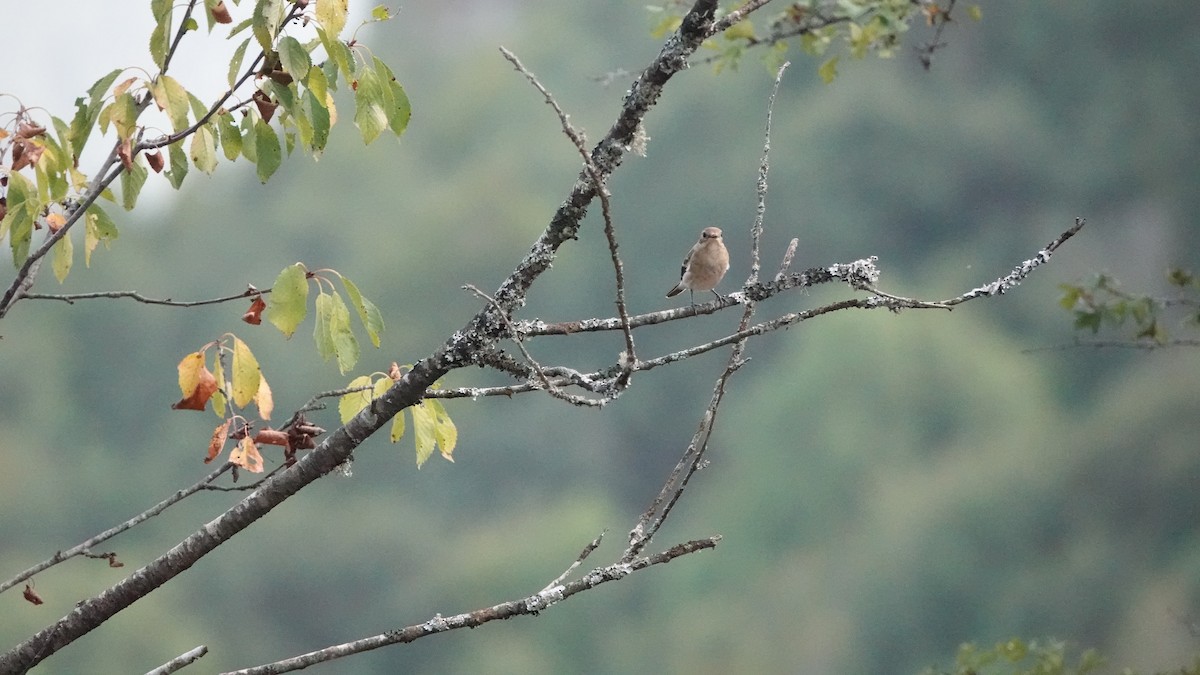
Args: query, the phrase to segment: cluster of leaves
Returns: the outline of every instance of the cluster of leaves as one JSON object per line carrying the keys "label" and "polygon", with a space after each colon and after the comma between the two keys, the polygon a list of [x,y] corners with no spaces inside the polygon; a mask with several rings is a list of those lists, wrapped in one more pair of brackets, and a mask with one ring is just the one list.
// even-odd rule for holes
{"label": "cluster of leaves", "polygon": [[[714,53],[710,60],[717,73],[727,68],[736,69],[747,51],[756,47],[767,47],[766,64],[773,71],[783,62],[791,41],[798,39],[799,46],[807,55],[827,57],[818,67],[818,73],[827,84],[835,79],[840,55],[834,48],[842,45],[852,58],[860,59],[872,53],[884,59],[892,57],[914,20],[921,19],[929,26],[941,27],[952,21],[953,0],[944,6],[930,0],[803,0],[790,3],[767,21],[765,30],[760,31],[750,19],[743,20],[725,31],[721,40],[712,39],[705,42],[704,47]],[[663,4],[646,7],[656,17],[652,32],[655,37],[661,37],[677,29],[689,3],[684,0],[671,0]],[[972,19],[979,20],[983,15],[978,5],[971,5],[967,10]],[[727,13],[745,2],[729,2],[720,11]]]}
{"label": "cluster of leaves", "polygon": [[[1167,282],[1179,291],[1175,297],[1163,298],[1129,293],[1121,290],[1118,280],[1100,273],[1091,284],[1083,285],[1061,284],[1060,306],[1074,314],[1074,327],[1078,330],[1090,330],[1092,334],[1098,334],[1102,328],[1124,331],[1127,325],[1132,325],[1132,331],[1127,335],[1133,343],[1160,347],[1173,341],[1167,330],[1168,324],[1187,324],[1194,328],[1200,324],[1200,279],[1187,270],[1172,267],[1167,274]],[[1192,340],[1174,340],[1174,342],[1192,344]]]}
{"label": "cluster of leaves", "polygon": [[[266,428],[251,436],[251,424],[243,413],[253,401],[262,421],[270,420],[274,397],[256,359],[244,341],[230,333],[184,357],[177,366],[182,399],[171,407],[176,409],[205,410],[211,401],[215,413],[226,421],[214,432],[206,463],[219,455],[228,437],[240,441],[228,460],[253,472],[262,471],[262,463],[254,443],[276,444],[285,447],[285,461],[291,462],[296,449],[311,449],[314,445],[312,439],[321,432],[300,419],[292,421],[288,433]],[[328,276],[338,277],[372,344],[378,348],[385,323],[378,308],[362,294],[354,283],[334,270],[309,271],[300,263],[294,263],[279,274],[271,290],[269,304],[263,292],[251,291],[251,306],[241,319],[247,323],[258,326],[264,316],[287,337],[291,337],[308,313],[309,281],[317,287],[314,337],[318,351],[325,360],[335,357],[343,374],[355,365],[360,355],[358,340],[351,329],[350,309]],[[214,352],[210,371],[206,354],[211,348]]]}
{"label": "cluster of leaves", "polygon": [[[428,397],[408,408],[412,421],[416,453],[416,462],[419,469],[428,459],[436,447],[444,459],[453,462],[453,452],[457,443],[457,429],[440,400]],[[375,399],[381,396],[397,381],[403,376],[404,369],[412,366],[403,366],[393,363],[388,373],[375,373],[358,377],[351,381],[348,388],[352,390],[341,397],[339,403],[339,413],[343,425]],[[391,442],[395,443],[402,438],[406,430],[405,417],[402,413],[393,418],[390,433]]]}
{"label": "cluster of leaves", "polygon": [[[117,68],[100,78],[76,104],[76,112],[70,123],[51,115],[48,125],[40,123],[22,106],[0,133],[0,238],[9,237],[15,265],[20,266],[29,255],[33,231],[45,228],[54,247],[54,271],[60,282],[69,274],[74,246],[66,232],[81,217],[85,222],[85,263],[99,243],[109,244],[118,237],[115,223],[94,200],[100,196],[128,210],[133,208],[150,172],[162,173],[173,187],[179,188],[191,167],[209,175],[217,169],[219,153],[231,162],[241,157],[256,165],[258,178],[265,183],[281,164],[283,155],[298,147],[318,158],[338,117],[333,94],[342,79],[354,90],[355,123],[368,144],[387,129],[398,135],[404,131],[411,115],[410,102],[389,68],[377,58],[355,49],[356,41],[339,39],[347,22],[348,0],[256,0],[248,18],[230,28],[228,39],[250,32],[236,47],[228,68],[228,90],[212,104],[204,103],[166,72],[177,42],[200,27],[192,15],[199,0],[191,0],[179,19],[174,0],[151,0],[155,24],[150,41],[150,53],[159,73],[119,79],[125,70]],[[96,129],[102,134],[115,133],[115,152],[98,176],[91,178],[77,168],[86,143]],[[234,23],[224,0],[202,0],[210,34],[217,25]],[[164,114],[172,132],[146,138],[153,127],[142,118],[152,102]],[[120,200],[108,188],[111,181],[120,176]],[[391,18],[382,6],[372,13],[374,21]],[[315,34],[303,42],[296,34]],[[258,53],[247,63],[247,53]]]}
{"label": "cluster of leaves", "polygon": [[[927,669],[922,675],[1084,675],[1095,672],[1103,665],[1104,659],[1092,649],[1084,650],[1072,664],[1066,643],[1056,640],[1039,641],[1031,640],[1027,642],[1016,637],[988,648],[982,648],[970,642],[960,645],[953,670]],[[1169,671],[1174,675],[1200,675],[1200,657],[1190,667]],[[1134,671],[1126,669],[1121,672],[1125,675],[1133,675]]]}
{"label": "cluster of leaves", "polygon": [[981,648],[973,643],[964,643],[959,648],[954,667],[951,671],[928,669],[922,675],[1083,675],[1097,670],[1105,661],[1093,650],[1086,650],[1079,656],[1074,665],[1070,663],[1065,642],[1054,640],[1040,642],[1036,640],[1024,641],[1017,637],[995,645],[991,648]]}

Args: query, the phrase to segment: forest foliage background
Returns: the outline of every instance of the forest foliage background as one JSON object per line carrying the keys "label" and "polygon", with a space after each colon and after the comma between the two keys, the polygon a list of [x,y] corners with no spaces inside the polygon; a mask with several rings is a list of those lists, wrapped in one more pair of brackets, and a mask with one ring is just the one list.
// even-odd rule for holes
{"label": "forest foliage background", "polygon": [[[554,607],[540,618],[509,621],[353,658],[353,672],[910,672],[950,660],[959,642],[1049,635],[1101,650],[1113,663],[1148,670],[1188,664],[1200,646],[1187,625],[1200,609],[1200,458],[1196,352],[1048,349],[1071,341],[1070,316],[1057,306],[1057,285],[1107,271],[1137,290],[1161,291],[1167,266],[1198,267],[1200,194],[1196,10],[1190,3],[983,3],[983,21],[953,24],[928,73],[907,48],[891,60],[842,61],[834,84],[821,84],[815,59],[794,52],[776,110],[765,247],[768,266],[799,236],[798,269],[879,255],[885,291],[929,299],[948,297],[1002,275],[1083,215],[1090,225],[1044,269],[1013,294],[946,312],[841,313],[756,342],[718,422],[712,452],[660,542],[722,533],[719,548]],[[382,350],[363,354],[363,372],[421,357],[474,312],[480,301],[459,286],[493,287],[525,252],[575,178],[579,160],[548,109],[496,49],[513,49],[593,139],[607,128],[631,77],[604,75],[639,68],[658,50],[643,3],[414,3],[364,36],[406,86],[415,112],[403,140],[363,147],[345,122],[317,164],[296,156],[264,187],[248,166],[231,166],[120,218],[121,240],[70,276],[63,291],[135,289],[154,296],[196,300],[267,285],[291,261],[346,271],[381,308],[389,325]],[[50,672],[143,670],[203,642],[211,646],[204,672],[251,664],[537,592],[605,528],[619,544],[688,441],[722,358],[714,355],[636,377],[632,390],[600,414],[541,396],[447,404],[460,432],[455,465],[435,459],[417,472],[410,443],[372,439],[357,454],[352,477],[325,479],[185,574],[47,663]],[[246,333],[238,308],[168,309],[121,301],[25,302],[5,322],[0,350],[0,568],[13,573],[127,517],[197,479],[214,416],[168,410],[178,396],[174,363],[223,331]],[[736,73],[700,66],[676,79],[648,120],[648,157],[628,159],[611,183],[632,312],[664,308],[680,256],[705,224],[722,226],[735,261],[722,291],[745,279],[764,108],[773,73],[751,54]],[[606,250],[597,214],[531,298],[523,317],[561,320],[614,314]],[[0,633],[12,645],[120,577],[101,562],[73,562],[38,577],[40,608],[8,593]],[[346,382],[332,364],[317,364],[306,336],[286,342],[264,328],[250,337],[281,411]],[[127,565],[138,566],[239,498],[217,493],[198,496],[110,544]],[[24,80],[61,80],[68,102],[110,67],[102,48],[64,70],[31,59]],[[654,356],[736,325],[730,314],[642,333],[638,348]],[[598,366],[620,349],[619,337],[576,335],[539,346],[542,364],[592,349]],[[776,313],[818,305],[849,291],[824,289],[767,303]],[[145,40],[111,16],[102,29],[115,41]],[[85,41],[97,26],[63,21],[68,40]],[[488,374],[459,370],[448,386],[480,384]]]}

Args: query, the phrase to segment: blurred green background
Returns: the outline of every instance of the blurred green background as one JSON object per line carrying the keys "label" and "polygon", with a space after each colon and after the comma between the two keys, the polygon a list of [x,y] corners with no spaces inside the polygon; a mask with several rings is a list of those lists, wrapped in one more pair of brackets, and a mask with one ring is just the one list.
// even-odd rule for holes
{"label": "blurred green background", "polygon": [[[1015,293],[944,312],[840,313],[755,341],[718,420],[709,459],[654,548],[720,532],[718,548],[595,590],[543,613],[342,660],[319,672],[906,673],[951,660],[958,643],[1045,635],[1100,649],[1113,664],[1147,671],[1188,664],[1200,645],[1186,625],[1200,610],[1200,418],[1196,351],[1050,350],[1071,340],[1070,317],[1057,306],[1057,285],[1104,271],[1145,292],[1159,292],[1167,265],[1197,266],[1199,41],[1195,3],[1039,2],[983,3],[983,22],[956,21],[927,73],[907,46],[894,60],[842,61],[836,82],[821,84],[816,60],[793,51],[776,110],[764,261],[773,270],[789,238],[800,237],[796,269],[879,255],[886,291],[929,299],[951,297],[1005,273],[1083,216],[1089,226]],[[346,103],[328,152],[317,164],[297,155],[264,187],[250,165],[232,165],[120,218],[121,240],[72,274],[63,291],[132,289],[190,300],[266,286],[292,261],[344,271],[380,306],[389,324],[382,350],[365,353],[360,373],[424,357],[480,307],[462,283],[492,290],[524,254],[575,180],[579,160],[549,109],[496,50],[513,49],[594,141],[608,129],[631,75],[603,84],[605,73],[640,70],[659,49],[642,3],[460,1],[404,5],[397,20],[363,30],[359,37],[392,67],[413,101],[414,118],[400,143],[384,139],[363,150]],[[372,439],[358,453],[352,476],[323,479],[168,585],[45,663],[37,672],[140,672],[202,642],[213,650],[192,671],[230,670],[534,593],[560,573],[598,532],[610,533],[591,563],[609,562],[688,442],[725,357],[716,353],[636,377],[631,391],[602,412],[574,409],[544,395],[448,403],[461,434],[455,462],[414,467],[411,440]],[[227,330],[250,340],[284,416],[315,392],[345,384],[333,365],[317,363],[306,323],[293,341],[238,321],[243,306],[180,310],[111,301],[66,304],[22,302],[0,328],[0,575],[5,577],[140,511],[208,471],[200,462],[215,416],[168,410],[178,396],[174,363]],[[647,121],[648,157],[628,157],[611,185],[633,312],[665,309],[680,257],[705,224],[721,225],[735,260],[723,292],[744,280],[770,71],[752,56],[731,74],[700,66],[675,78]],[[117,551],[125,570],[78,559],[37,577],[42,607],[5,593],[0,634],[9,646],[56,619],[223,511],[238,495],[201,494],[100,548]],[[613,314],[610,268],[597,211],[532,293],[523,317],[565,320]],[[588,369],[611,363],[622,346],[618,335],[547,338],[528,345],[540,362]],[[637,337],[644,358],[732,331],[735,311],[698,321],[649,328]],[[849,297],[848,289],[821,288],[764,303],[761,318]],[[37,74],[87,85],[111,67],[101,44],[81,63]],[[122,43],[146,40],[111,16],[105,34]],[[452,374],[450,387],[498,381],[480,370]],[[70,40],[86,39],[95,26],[69,24]],[[219,86],[225,66],[216,61],[208,85]],[[313,420],[333,429],[334,412]]]}

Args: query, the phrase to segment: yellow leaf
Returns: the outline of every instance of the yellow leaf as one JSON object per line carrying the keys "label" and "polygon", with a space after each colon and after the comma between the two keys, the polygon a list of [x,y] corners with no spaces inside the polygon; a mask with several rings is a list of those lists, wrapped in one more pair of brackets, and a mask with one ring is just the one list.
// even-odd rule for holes
{"label": "yellow leaf", "polygon": [[433,452],[436,442],[435,430],[436,426],[436,418],[433,412],[426,406],[425,402],[421,401],[409,408],[413,419],[417,466],[419,468],[426,462]]}
{"label": "yellow leaf", "polygon": [[425,402],[430,408],[434,414],[436,423],[434,432],[440,453],[447,460],[453,462],[452,454],[456,446],[458,433],[456,426],[450,418],[441,401],[437,399],[427,399]]}
{"label": "yellow leaf", "polygon": [[253,473],[259,473],[263,472],[263,460],[258,450],[257,446],[251,438],[247,436],[242,439],[230,454],[229,462],[237,466],[239,466]]}
{"label": "yellow leaf", "polygon": [[255,404],[259,411],[259,416],[264,420],[269,420],[273,409],[273,394],[265,378],[260,375],[260,384],[254,398]]}
{"label": "yellow leaf", "polygon": [[[342,424],[346,423],[371,402],[373,392],[369,389],[344,394],[340,397],[338,405],[339,416]],[[368,387],[371,383],[371,376],[361,376],[353,379],[346,388]]]}
{"label": "yellow leaf", "polygon": [[198,351],[185,356],[179,363],[177,367],[178,373],[178,380],[182,396],[189,397],[196,389],[200,381],[202,372],[205,368],[203,352]]}
{"label": "yellow leaf", "polygon": [[237,337],[233,335],[232,382],[232,393],[234,404],[242,409],[253,400],[259,388],[261,380],[261,374],[258,363],[247,345]]}
{"label": "yellow leaf", "polygon": [[394,417],[390,433],[390,439],[392,443],[395,443],[402,438],[405,432],[405,418],[403,412],[402,412]]}

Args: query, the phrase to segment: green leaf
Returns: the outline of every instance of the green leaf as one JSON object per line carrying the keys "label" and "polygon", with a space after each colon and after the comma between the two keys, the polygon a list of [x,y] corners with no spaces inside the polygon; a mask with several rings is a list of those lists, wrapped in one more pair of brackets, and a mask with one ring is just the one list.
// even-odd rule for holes
{"label": "green leaf", "polygon": [[135,207],[137,199],[148,175],[148,170],[139,156],[132,162],[132,168],[122,172],[120,178],[122,194],[122,206],[127,210],[131,210]]}
{"label": "green leaf", "polygon": [[348,0],[321,0],[317,3],[316,14],[317,21],[327,34],[335,38],[339,37],[347,21],[348,13]]}
{"label": "green leaf", "polygon": [[325,73],[320,67],[313,65],[310,68],[304,79],[305,85],[308,90],[316,99],[324,107],[327,96],[328,88],[328,82]]}
{"label": "green leaf", "polygon": [[151,86],[151,91],[158,106],[166,112],[176,133],[189,127],[188,112],[189,103],[187,90],[175,79],[166,75],[160,75]]}
{"label": "green leaf", "polygon": [[104,95],[115,80],[121,73],[121,69],[114,70],[97,80],[88,91],[88,97],[86,101],[82,97],[75,99],[76,113],[71,123],[68,138],[70,142],[70,150],[74,157],[78,158],[91,135],[92,129],[95,125],[104,101]]}
{"label": "green leaf", "polygon": [[101,131],[107,132],[108,122],[114,125],[120,139],[125,140],[131,137],[135,131],[138,114],[136,102],[132,95],[127,90],[115,98],[111,104],[101,111],[100,116]]}
{"label": "green leaf", "polygon": [[825,84],[831,84],[837,75],[837,63],[839,57],[834,56],[824,62],[818,69],[818,74]]}
{"label": "green leaf", "polygon": [[260,120],[256,115],[248,114],[243,117],[239,127],[241,131],[242,140],[241,147],[243,155],[251,162],[257,162],[256,143],[256,132],[255,123]]}
{"label": "green leaf", "polygon": [[267,319],[287,337],[291,337],[307,312],[308,285],[304,266],[298,262],[283,269],[272,286],[269,303],[265,313]]}
{"label": "green leaf", "polygon": [[411,117],[411,104],[403,88],[397,81],[394,75],[387,65],[376,57],[374,60],[377,72],[381,78],[384,107],[388,120],[388,126],[396,136],[402,135]]}
{"label": "green leaf", "polygon": [[233,113],[222,109],[215,116],[222,150],[227,160],[234,161],[241,154],[243,142],[241,132],[233,120]]}
{"label": "green leaf", "polygon": [[12,171],[8,176],[8,189],[6,195],[7,214],[0,222],[0,238],[7,234],[10,240],[15,265],[21,265],[28,255],[34,222],[42,207],[36,196],[38,188],[23,175]]}
{"label": "green leaf", "polygon": [[424,402],[435,416],[435,436],[441,455],[449,461],[453,461],[452,455],[457,443],[458,433],[456,426],[449,416],[441,401],[437,399],[426,399]]}
{"label": "green leaf", "polygon": [[118,238],[118,233],[116,225],[102,208],[94,204],[88,208],[85,217],[85,265],[90,267],[90,260],[92,253],[100,242],[104,244],[106,249],[110,248],[112,242]]}
{"label": "green leaf", "polygon": [[151,0],[151,8],[155,21],[155,26],[151,34],[149,47],[153,61],[159,69],[165,69],[170,43],[173,5],[172,0]]}
{"label": "green leaf", "polygon": [[357,85],[355,91],[355,125],[359,128],[364,144],[369,144],[377,138],[384,129],[388,128],[388,117],[384,105],[384,89],[378,73],[371,67],[364,65],[358,71]]}
{"label": "green leaf", "polygon": [[343,276],[341,280],[346,290],[351,302],[364,326],[372,343],[377,349],[380,345],[379,335],[384,331],[384,322],[380,311],[372,302],[363,296],[355,284]]}
{"label": "green leaf", "polygon": [[[252,15],[252,24],[253,34],[263,51],[269,53],[273,50],[273,43],[278,32],[284,16],[284,0],[257,0]],[[318,4],[327,4],[324,1]]]}
{"label": "green leaf", "polygon": [[338,409],[341,423],[345,424],[364,408],[371,403],[373,396],[373,390],[371,386],[371,377],[363,375],[354,379],[345,388],[352,389],[360,387],[367,387],[366,389],[345,394],[339,398]]}
{"label": "green leaf", "polygon": [[234,87],[240,74],[241,66],[248,46],[251,38],[246,38],[237,46],[231,59],[227,75],[227,80],[230,87]]}
{"label": "green leaf", "polygon": [[[332,34],[318,27],[317,34],[331,61],[336,64],[338,70],[348,79],[352,78],[355,74],[354,59],[349,47],[343,42],[337,39],[336,34]],[[328,78],[333,82],[334,76],[327,71]]]}
{"label": "green leaf", "polygon": [[254,398],[257,393],[261,383],[261,373],[258,362],[246,344],[234,335],[233,339],[232,378],[232,397],[235,404],[240,408],[247,406]]}
{"label": "green leaf", "polygon": [[392,443],[398,442],[403,436],[405,432],[405,418],[403,412],[402,412],[393,418],[390,434],[390,439]]}
{"label": "green leaf", "polygon": [[360,354],[360,348],[351,328],[349,309],[340,295],[336,293],[329,293],[330,313],[328,326],[330,339],[336,356],[340,372],[344,373],[353,368],[359,360]]}
{"label": "green leaf", "polygon": [[389,8],[384,5],[379,5],[372,9],[371,16],[374,21],[382,21],[389,20],[391,17]]}
{"label": "green leaf", "polygon": [[426,462],[433,452],[436,441],[436,416],[426,406],[427,401],[420,401],[409,408],[413,419],[416,453],[416,462],[419,469]]}
{"label": "green leaf", "polygon": [[304,102],[303,106],[307,113],[312,129],[312,135],[309,145],[309,149],[315,159],[319,159],[328,141],[330,125],[330,112],[315,96],[311,90],[306,90],[303,98]]}
{"label": "green leaf", "polygon": [[1090,329],[1094,334],[1098,332],[1101,326],[1101,313],[1097,311],[1092,311],[1086,312],[1077,310],[1074,324],[1074,328],[1078,330],[1086,329]]}
{"label": "green leaf", "polygon": [[73,244],[69,235],[63,236],[53,247],[53,258],[52,265],[55,277],[61,284],[68,275],[73,262]]}
{"label": "green leaf", "polygon": [[1060,284],[1059,287],[1063,294],[1059,301],[1060,306],[1064,309],[1071,310],[1075,307],[1082,293],[1082,288],[1066,284]]}
{"label": "green leaf", "polygon": [[312,65],[311,58],[308,52],[298,40],[290,36],[285,36],[280,39],[277,47],[281,63],[285,71],[292,75],[297,80],[303,82],[307,76]]}
{"label": "green leaf", "polygon": [[217,166],[216,147],[216,140],[212,128],[207,124],[197,129],[192,139],[190,150],[190,158],[195,167],[205,173],[211,175]]}
{"label": "green leaf", "polygon": [[182,146],[182,142],[177,142],[168,146],[169,169],[164,173],[170,183],[174,189],[179,189],[189,170],[188,157]]}
{"label": "green leaf", "polygon": [[265,184],[282,163],[282,152],[279,139],[274,130],[264,120],[258,119],[255,124],[254,131],[255,159],[257,166],[257,174],[261,182]]}
{"label": "green leaf", "polygon": [[316,345],[318,354],[324,362],[336,353],[330,327],[333,310],[332,301],[329,294],[321,291],[316,298],[315,305],[314,341]]}

